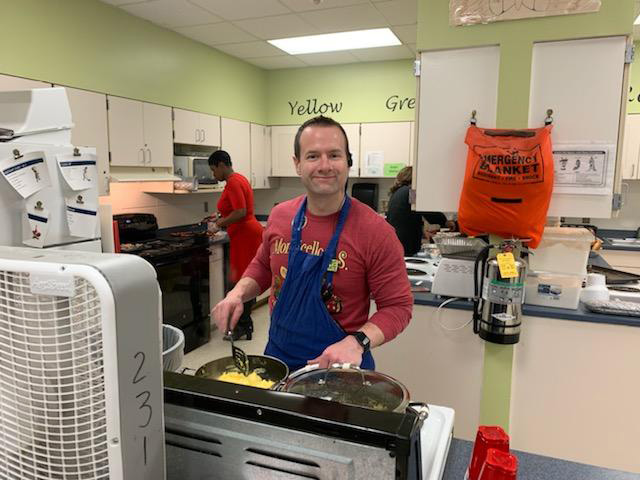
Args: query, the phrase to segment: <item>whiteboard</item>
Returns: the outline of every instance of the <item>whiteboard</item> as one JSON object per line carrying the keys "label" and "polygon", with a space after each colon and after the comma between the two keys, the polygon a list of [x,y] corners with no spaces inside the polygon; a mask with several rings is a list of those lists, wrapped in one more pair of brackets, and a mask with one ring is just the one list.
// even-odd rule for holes
{"label": "whiteboard", "polygon": [[[530,95],[529,127],[543,126],[547,109],[553,109],[554,126],[552,137],[554,148],[562,144],[574,144],[617,145],[622,95],[626,36],[541,43],[536,43],[533,48]],[[612,191],[607,195],[553,194],[548,216],[607,218],[611,216]],[[610,150],[610,161],[616,162],[616,147]]]}
{"label": "whiteboard", "polygon": [[419,97],[418,138],[415,187],[416,193],[416,211],[457,212],[465,171],[467,148],[464,140],[472,111],[477,110],[478,125],[488,128],[494,128],[496,124],[500,50],[498,46],[425,52],[421,53],[421,68]]}

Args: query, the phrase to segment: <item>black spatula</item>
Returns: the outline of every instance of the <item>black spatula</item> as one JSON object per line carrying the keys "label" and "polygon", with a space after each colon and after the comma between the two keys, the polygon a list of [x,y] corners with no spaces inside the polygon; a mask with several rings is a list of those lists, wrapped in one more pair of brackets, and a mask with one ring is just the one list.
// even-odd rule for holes
{"label": "black spatula", "polygon": [[238,369],[243,375],[248,376],[250,370],[249,365],[249,359],[246,353],[241,348],[234,346],[233,336],[233,332],[230,327],[230,322],[231,318],[229,318],[227,325],[227,333],[230,339],[233,359],[235,365]]}

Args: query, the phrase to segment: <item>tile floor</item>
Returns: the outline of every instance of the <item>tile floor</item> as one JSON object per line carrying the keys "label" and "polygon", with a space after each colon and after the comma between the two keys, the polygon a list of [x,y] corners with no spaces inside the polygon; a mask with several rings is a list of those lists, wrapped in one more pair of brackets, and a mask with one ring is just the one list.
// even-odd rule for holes
{"label": "tile floor", "polygon": [[[221,331],[215,330],[212,334],[209,343],[202,346],[186,354],[182,364],[182,368],[196,369],[208,362],[219,358],[231,355],[231,346],[229,341],[223,341]],[[263,354],[267,342],[269,325],[269,310],[268,305],[264,305],[252,311],[252,316],[254,323],[254,329],[252,341],[241,340],[234,343],[241,348],[248,354]]]}

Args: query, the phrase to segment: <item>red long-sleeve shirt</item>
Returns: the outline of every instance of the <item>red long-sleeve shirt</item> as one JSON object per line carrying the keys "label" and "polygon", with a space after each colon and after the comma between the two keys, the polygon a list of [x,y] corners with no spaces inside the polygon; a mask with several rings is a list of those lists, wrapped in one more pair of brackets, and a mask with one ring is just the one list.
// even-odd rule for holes
{"label": "red long-sleeve shirt", "polygon": [[[412,312],[413,300],[403,258],[403,249],[393,229],[386,221],[367,206],[353,198],[352,204],[337,246],[336,257],[339,269],[333,276],[334,298],[327,302],[329,312],[342,328],[349,333],[356,331],[369,320],[383,332],[386,341],[393,339],[408,325]],[[272,311],[286,274],[292,221],[303,200],[302,196],[277,205],[271,212],[262,242],[255,257],[242,276],[254,279],[263,291],[271,287],[269,302]],[[337,223],[339,213],[326,216],[315,216],[306,211],[307,222],[302,231],[302,249],[308,253],[318,255],[322,253],[329,242]],[[369,319],[370,296],[376,301],[377,311]]]}

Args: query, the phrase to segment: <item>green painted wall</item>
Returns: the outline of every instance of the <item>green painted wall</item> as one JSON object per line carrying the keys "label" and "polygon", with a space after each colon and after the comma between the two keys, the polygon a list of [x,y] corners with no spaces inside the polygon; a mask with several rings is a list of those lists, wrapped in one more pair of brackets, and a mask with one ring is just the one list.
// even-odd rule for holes
{"label": "green painted wall", "polygon": [[122,10],[95,0],[3,0],[0,18],[0,73],[19,76],[204,112],[247,121],[266,123],[267,74],[264,70],[128,14]]}
{"label": "green painted wall", "polygon": [[[486,45],[499,45],[501,55],[499,77],[497,124],[498,128],[527,128],[528,116],[532,49],[535,42],[615,35],[627,35],[632,33],[634,14],[634,0],[602,0],[601,10],[595,13],[498,22],[492,24],[454,27],[450,26],[448,16],[449,2],[442,0],[418,0],[418,24],[417,47],[419,51],[459,48]],[[508,430],[511,395],[511,386],[514,346],[487,345],[484,358],[483,389],[480,410],[480,424],[498,424]],[[638,88],[640,88],[640,71],[638,73]]]}
{"label": "green painted wall", "polygon": [[[268,72],[268,123],[274,125],[298,124],[315,115],[313,105],[317,113],[322,104],[333,103],[334,109],[327,107],[326,114],[341,122],[348,123],[388,121],[407,121],[415,119],[415,100],[411,104],[405,99],[415,99],[416,92],[416,81],[413,75],[413,60],[399,60],[395,61],[362,63],[334,66],[276,70]],[[400,108],[400,102],[406,100]],[[341,107],[338,112],[336,106]]]}
{"label": "green painted wall", "polygon": [[627,113],[632,114],[640,114],[640,42],[634,42],[635,52],[634,61],[631,67],[629,85],[630,89],[628,97],[627,109]]}

